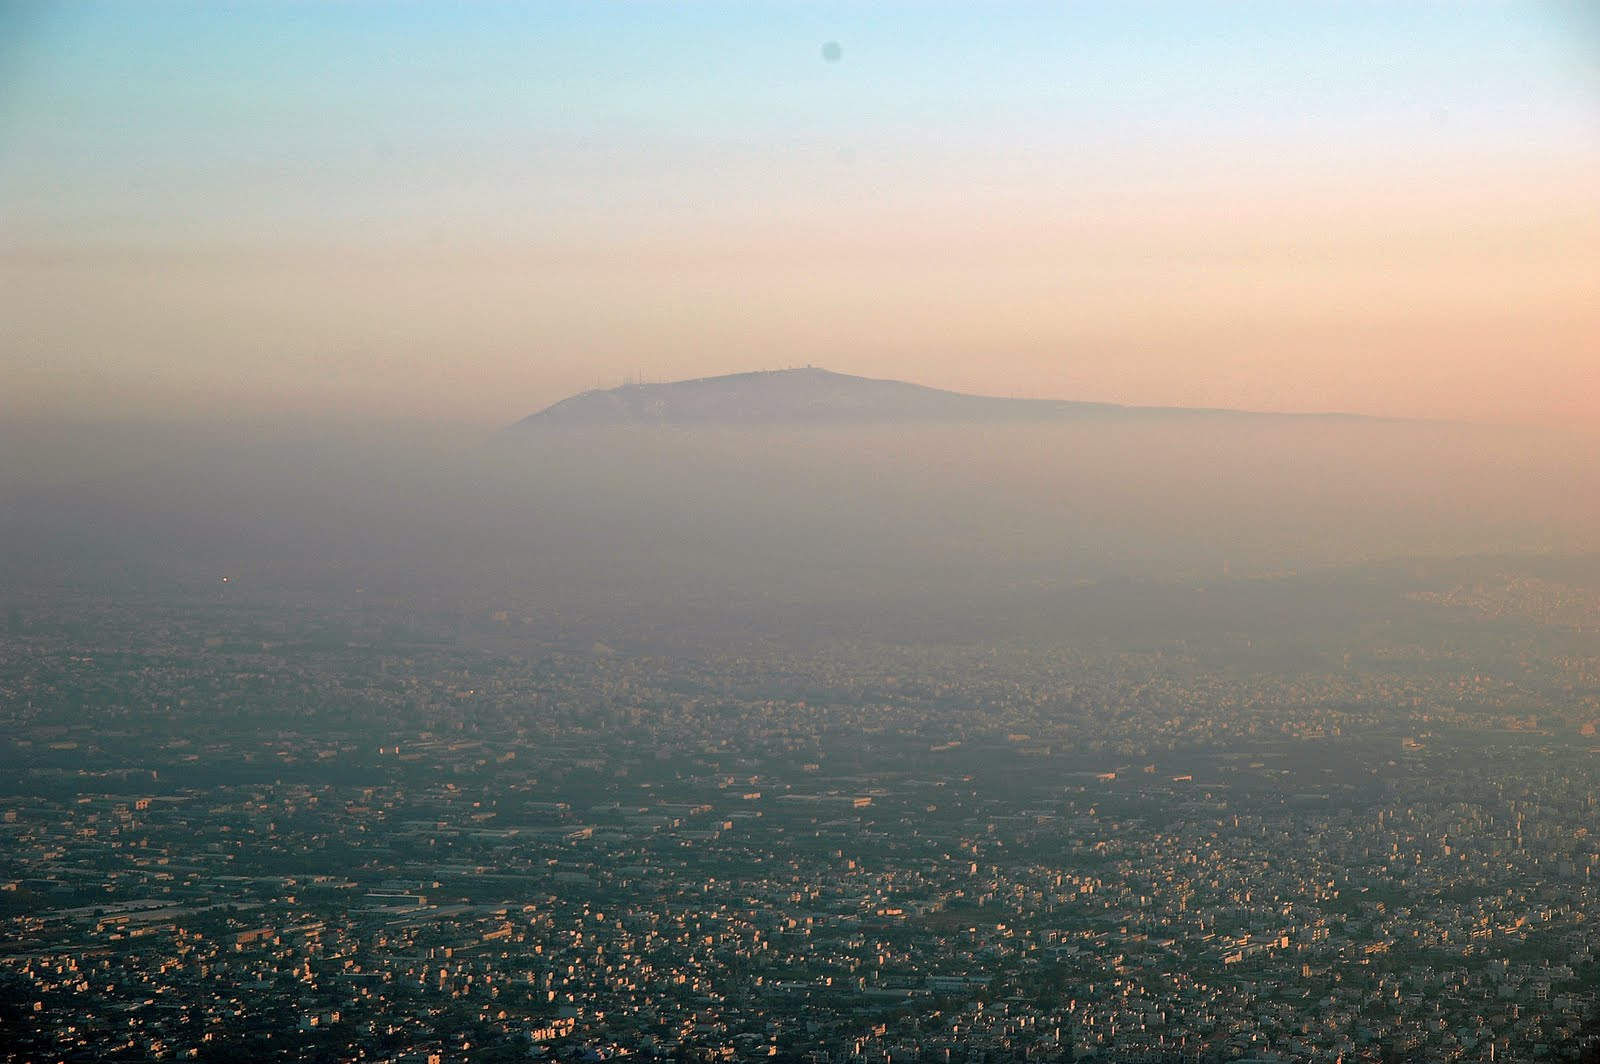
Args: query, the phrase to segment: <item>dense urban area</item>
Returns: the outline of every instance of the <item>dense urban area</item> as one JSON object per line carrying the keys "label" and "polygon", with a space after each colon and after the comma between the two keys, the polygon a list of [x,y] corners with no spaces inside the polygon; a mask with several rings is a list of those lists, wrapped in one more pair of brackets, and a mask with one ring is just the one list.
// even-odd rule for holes
{"label": "dense urban area", "polygon": [[283,600],[218,586],[144,595],[10,594],[0,649],[0,1043],[8,1060],[642,1060],[871,1064],[1025,1061],[1534,1061],[1573,1058],[1591,1036],[1600,931],[1600,608],[1581,586],[1486,568],[1484,576],[1401,588],[1392,611],[1313,631],[1268,609],[1201,639],[1131,630],[1096,640],[1039,638],[935,646],[851,638],[799,649],[753,638],[722,652],[675,653],[551,629],[546,620],[503,606],[418,612],[392,602]]}

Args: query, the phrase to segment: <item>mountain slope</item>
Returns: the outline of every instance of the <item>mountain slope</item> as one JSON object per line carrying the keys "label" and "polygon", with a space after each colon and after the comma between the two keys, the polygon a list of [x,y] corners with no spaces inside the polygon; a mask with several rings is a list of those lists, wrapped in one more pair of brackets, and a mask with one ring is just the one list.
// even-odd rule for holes
{"label": "mountain slope", "polygon": [[1124,406],[1104,403],[989,397],[952,392],[900,381],[866,378],[809,367],[744,373],[667,383],[633,384],[576,394],[518,422],[516,427],[676,424],[734,425],[929,422],[1013,422],[1097,418],[1223,416],[1230,417],[1282,417],[1223,410]]}

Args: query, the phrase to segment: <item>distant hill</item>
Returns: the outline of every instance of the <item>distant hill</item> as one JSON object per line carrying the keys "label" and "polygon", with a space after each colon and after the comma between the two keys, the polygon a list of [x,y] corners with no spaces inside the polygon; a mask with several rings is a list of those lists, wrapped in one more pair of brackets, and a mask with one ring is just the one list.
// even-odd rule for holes
{"label": "distant hill", "polygon": [[1229,418],[1350,417],[1346,415],[1298,415],[1264,414],[1221,409],[1127,406],[1107,403],[990,397],[942,390],[902,381],[867,378],[807,367],[743,373],[666,383],[634,384],[576,394],[516,423],[514,429],[563,426],[662,425],[765,425],[942,422],[1037,422],[1084,419],[1225,417]]}

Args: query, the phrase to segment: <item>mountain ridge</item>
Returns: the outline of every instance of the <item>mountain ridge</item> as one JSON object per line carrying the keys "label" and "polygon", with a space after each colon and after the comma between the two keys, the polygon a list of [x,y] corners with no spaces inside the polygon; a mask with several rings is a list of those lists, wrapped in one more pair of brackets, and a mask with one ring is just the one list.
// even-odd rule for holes
{"label": "mountain ridge", "polygon": [[944,390],[901,380],[861,377],[810,366],[754,371],[660,383],[629,383],[613,388],[582,391],[513,423],[511,430],[556,427],[655,425],[878,424],[904,422],[980,423],[989,422],[1040,422],[1087,419],[1192,418],[1386,420],[1345,413],[1277,413],[1224,408],[1140,406],[1091,401],[994,397]]}

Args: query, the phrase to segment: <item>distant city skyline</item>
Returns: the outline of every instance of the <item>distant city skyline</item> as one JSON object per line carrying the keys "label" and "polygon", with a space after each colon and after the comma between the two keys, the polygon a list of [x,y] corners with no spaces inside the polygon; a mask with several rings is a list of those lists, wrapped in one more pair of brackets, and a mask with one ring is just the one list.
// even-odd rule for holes
{"label": "distant city skyline", "polygon": [[1582,4],[761,5],[67,4],[0,8],[0,418],[28,420],[415,420],[496,427],[586,388],[808,364],[980,394],[1140,404],[1310,410],[1582,428],[1600,424],[1600,201],[1600,21]]}

